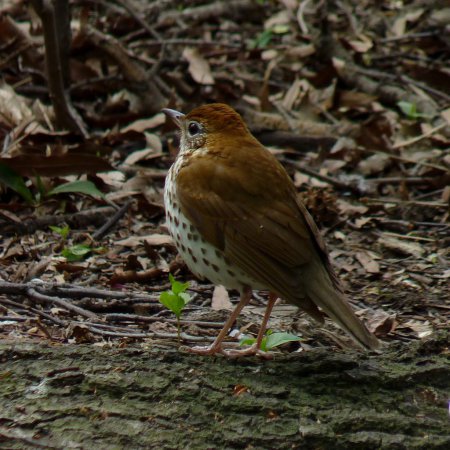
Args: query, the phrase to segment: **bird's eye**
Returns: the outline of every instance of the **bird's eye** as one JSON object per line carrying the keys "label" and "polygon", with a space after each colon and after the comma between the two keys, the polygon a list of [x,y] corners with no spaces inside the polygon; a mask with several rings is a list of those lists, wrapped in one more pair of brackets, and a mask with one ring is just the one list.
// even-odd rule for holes
{"label": "bird's eye", "polygon": [[191,136],[194,136],[200,132],[200,127],[198,123],[194,122],[190,122],[188,126],[188,131]]}

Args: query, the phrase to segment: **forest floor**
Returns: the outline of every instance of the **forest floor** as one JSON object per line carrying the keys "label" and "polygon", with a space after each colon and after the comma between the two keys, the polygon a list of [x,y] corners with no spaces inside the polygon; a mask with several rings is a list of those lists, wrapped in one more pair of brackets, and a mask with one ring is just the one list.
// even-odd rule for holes
{"label": "forest floor", "polygon": [[[449,346],[450,298],[449,280],[450,122],[450,10],[444,1],[243,1],[137,2],[122,0],[108,3],[71,2],[71,40],[64,28],[56,28],[57,39],[46,42],[48,58],[62,64],[62,71],[45,68],[43,28],[40,19],[22,2],[1,2],[0,27],[0,136],[3,142],[0,169],[0,448],[225,448],[442,449],[450,447],[449,417],[450,381]],[[380,354],[358,352],[349,338],[330,322],[319,328],[292,305],[276,304],[269,326],[274,331],[295,333],[302,339],[274,350],[273,360],[208,358],[188,354],[183,347],[212,341],[238,297],[194,277],[180,259],[165,226],[162,192],[165,176],[177,152],[177,135],[160,110],[167,106],[185,112],[210,101],[229,103],[241,113],[251,130],[283,163],[324,235],[335,268],[358,315],[384,344]],[[192,300],[182,313],[182,348],[178,343],[175,317],[159,301],[160,293],[170,289],[169,272],[179,281],[189,281]],[[257,293],[234,327],[240,334],[253,335],[264,313],[266,293]],[[67,40],[70,50],[67,66],[54,49]],[[58,115],[52,110],[50,98],[64,98]],[[58,97],[58,79],[70,95]],[[44,13],[44,30],[52,27]]]}

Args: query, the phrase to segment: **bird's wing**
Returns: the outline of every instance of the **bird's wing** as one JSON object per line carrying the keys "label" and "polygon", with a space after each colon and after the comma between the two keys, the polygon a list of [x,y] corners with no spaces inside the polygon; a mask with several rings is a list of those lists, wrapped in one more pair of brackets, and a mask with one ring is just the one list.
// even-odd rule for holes
{"label": "bird's wing", "polygon": [[[327,256],[319,233],[307,210],[297,200],[295,190],[286,173],[275,157],[262,146],[251,145],[227,157],[202,155],[193,157],[181,169],[177,178],[177,193],[182,211],[199,230],[206,240],[224,252],[225,256],[252,277],[280,295],[291,297],[295,291],[302,296],[304,279],[301,275],[303,266],[319,255],[327,266]],[[240,157],[246,158],[243,162],[236,159]]]}
{"label": "bird's wing", "polygon": [[202,155],[190,158],[180,170],[177,179],[177,192],[181,210],[200,231],[204,239],[222,251],[224,255],[251,277],[288,301],[301,307],[319,322],[323,322],[323,317],[318,307],[345,329],[365,348],[376,349],[380,343],[366,328],[353,312],[344,295],[329,264],[327,254],[321,237],[313,220],[302,204],[297,200],[295,190],[286,173],[272,155],[263,147],[253,146],[241,149],[243,154],[248,154],[247,164],[243,166],[231,158]]}

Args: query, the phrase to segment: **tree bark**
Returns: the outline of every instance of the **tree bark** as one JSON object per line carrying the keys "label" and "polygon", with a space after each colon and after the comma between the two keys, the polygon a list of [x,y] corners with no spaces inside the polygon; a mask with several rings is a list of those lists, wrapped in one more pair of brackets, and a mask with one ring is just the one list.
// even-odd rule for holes
{"label": "tree bark", "polygon": [[432,340],[418,342],[408,346],[395,344],[381,355],[348,352],[339,353],[324,349],[286,355],[279,354],[271,361],[244,359],[233,361],[222,358],[207,358],[186,354],[159,342],[149,342],[119,347],[115,344],[100,347],[89,345],[51,345],[21,342],[0,341],[0,447],[12,449],[37,448],[67,449],[74,448],[144,448],[173,449],[186,448],[331,449],[450,449],[450,434],[448,424],[448,395],[450,384],[450,367],[445,353],[450,335],[444,333]]}

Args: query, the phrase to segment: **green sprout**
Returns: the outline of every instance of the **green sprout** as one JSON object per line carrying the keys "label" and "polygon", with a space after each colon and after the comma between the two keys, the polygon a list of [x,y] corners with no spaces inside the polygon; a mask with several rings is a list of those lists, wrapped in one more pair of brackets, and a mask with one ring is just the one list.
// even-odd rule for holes
{"label": "green sprout", "polygon": [[422,118],[429,118],[429,116],[425,114],[421,113],[417,111],[417,106],[415,103],[411,103],[406,101],[398,101],[397,105],[401,111],[408,119],[412,120],[416,120]]}
{"label": "green sprout", "polygon": [[184,308],[191,300],[191,296],[185,292],[189,286],[189,282],[183,283],[176,281],[172,274],[169,274],[169,280],[171,284],[171,291],[166,291],[160,294],[160,298],[159,300],[164,306],[175,314],[177,321],[177,326],[178,342],[182,341],[181,340],[181,330],[180,319],[181,313]]}
{"label": "green sprout", "polygon": [[46,192],[41,178],[37,175],[35,183],[37,191],[35,197],[27,186],[23,177],[10,167],[0,162],[0,183],[4,184],[22,197],[28,204],[33,205],[38,204],[43,198],[50,197],[63,193],[85,194],[94,197],[105,198],[104,194],[90,181],[78,180],[62,184]]}
{"label": "green sprout", "polygon": [[105,248],[103,247],[92,248],[91,246],[83,244],[77,244],[70,247],[66,247],[61,251],[61,255],[65,257],[68,262],[78,262],[83,260],[88,257],[92,253],[101,253],[105,251]]}
{"label": "green sprout", "polygon": [[51,225],[49,227],[52,231],[59,235],[60,235],[63,240],[66,240],[70,232],[70,228],[69,225],[66,224],[64,227],[60,227]]}
{"label": "green sprout", "polygon": [[[274,332],[268,328],[262,340],[261,345],[261,350],[266,352],[274,348],[284,344],[290,342],[300,341],[301,339],[297,336],[293,334],[284,332]],[[240,340],[239,344],[240,346],[247,345],[251,345],[255,343],[257,339],[253,337],[246,336]]]}

